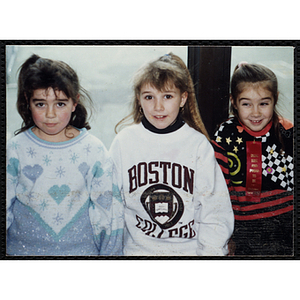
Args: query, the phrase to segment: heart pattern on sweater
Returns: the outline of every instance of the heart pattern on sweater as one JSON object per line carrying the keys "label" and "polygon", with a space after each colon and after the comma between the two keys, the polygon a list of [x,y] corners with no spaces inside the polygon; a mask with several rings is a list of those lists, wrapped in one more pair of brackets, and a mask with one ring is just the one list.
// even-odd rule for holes
{"label": "heart pattern on sweater", "polygon": [[97,199],[97,203],[102,207],[107,210],[110,210],[110,208],[112,204],[112,193],[113,192],[107,191],[104,193],[99,195],[99,197]]}
{"label": "heart pattern on sweater", "polygon": [[34,182],[36,181],[39,176],[43,173],[43,169],[40,165],[36,164],[33,167],[29,165],[25,166],[22,171],[23,171],[24,175],[29,179]]}
{"label": "heart pattern on sweater", "polygon": [[71,190],[70,190],[69,186],[68,186],[64,184],[60,187],[57,185],[52,186],[48,191],[49,195],[55,200],[58,205],[61,203]]}
{"label": "heart pattern on sweater", "polygon": [[15,177],[18,175],[19,160],[15,158],[10,158],[9,160],[9,164],[7,166],[7,172],[11,175]]}
{"label": "heart pattern on sweater", "polygon": [[101,168],[101,164],[98,160],[93,167],[92,172],[95,178],[100,178],[104,173],[103,169]]}
{"label": "heart pattern on sweater", "polygon": [[88,163],[84,162],[80,164],[78,168],[84,178],[85,178],[90,168],[87,164]]}

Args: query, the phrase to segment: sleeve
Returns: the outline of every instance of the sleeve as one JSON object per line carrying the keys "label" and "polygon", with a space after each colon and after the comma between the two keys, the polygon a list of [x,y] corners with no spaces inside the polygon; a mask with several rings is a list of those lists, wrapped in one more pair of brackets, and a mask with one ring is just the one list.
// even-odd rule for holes
{"label": "sleeve", "polygon": [[230,186],[230,179],[229,172],[228,157],[227,157],[225,149],[224,149],[214,141],[211,141],[214,151],[215,157],[219,166],[220,166],[222,172],[226,182],[226,183],[229,189]]}
{"label": "sleeve", "polygon": [[117,171],[117,181],[119,189],[121,192],[122,198],[124,198],[123,195],[123,185],[122,174],[123,176],[122,167],[122,162],[120,144],[118,138],[115,138],[113,141],[109,150],[109,152],[112,158]]}
{"label": "sleeve", "polygon": [[92,175],[91,191],[90,195],[91,199],[90,214],[91,223],[94,231],[95,239],[97,246],[98,246],[100,255],[123,255],[123,240],[124,218],[124,209],[117,182],[117,178],[116,169],[106,149],[102,148],[103,152],[102,159],[97,161],[94,165],[91,171]]}
{"label": "sleeve", "polygon": [[18,184],[19,173],[20,171],[19,161],[17,153],[14,149],[13,144],[16,148],[18,144],[14,144],[10,142],[8,142],[7,146],[6,169],[6,229],[8,230],[11,225],[12,224],[14,219],[13,212],[12,213],[14,203],[16,199],[16,188]]}
{"label": "sleeve", "polygon": [[195,221],[199,224],[198,235],[198,242],[197,255],[208,256],[222,256],[228,254],[228,248],[227,244],[232,234],[234,225],[234,217],[228,189],[220,167],[217,162],[215,157],[213,148],[208,141],[204,141],[200,146],[198,150],[198,164],[197,168],[195,190],[196,210]]}
{"label": "sleeve", "polygon": [[294,128],[291,123],[289,128],[287,129],[283,127],[285,126],[280,126],[280,129],[281,141],[283,144],[285,155],[284,153],[285,159],[285,164],[286,170],[285,175],[287,178],[288,185],[286,186],[287,190],[293,190],[294,188]]}

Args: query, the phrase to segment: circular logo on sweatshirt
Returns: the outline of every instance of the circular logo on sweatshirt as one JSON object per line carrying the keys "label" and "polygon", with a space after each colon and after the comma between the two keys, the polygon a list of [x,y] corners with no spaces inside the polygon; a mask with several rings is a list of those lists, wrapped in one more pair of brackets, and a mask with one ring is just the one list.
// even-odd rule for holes
{"label": "circular logo on sweatshirt", "polygon": [[141,202],[143,206],[152,220],[160,226],[160,228],[165,229],[169,228],[175,225],[179,221],[182,216],[184,211],[184,207],[183,202],[181,198],[171,187],[161,184],[157,184],[152,186],[145,190],[141,197]]}

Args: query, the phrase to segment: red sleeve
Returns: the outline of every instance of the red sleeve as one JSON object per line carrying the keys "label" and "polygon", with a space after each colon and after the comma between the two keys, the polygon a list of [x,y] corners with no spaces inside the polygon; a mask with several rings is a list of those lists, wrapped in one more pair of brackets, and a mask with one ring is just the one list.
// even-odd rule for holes
{"label": "red sleeve", "polygon": [[218,163],[222,171],[227,185],[229,190],[231,185],[230,182],[230,178],[228,162],[228,157],[227,157],[225,149],[221,147],[218,143],[212,140],[211,142],[214,149],[215,156]]}

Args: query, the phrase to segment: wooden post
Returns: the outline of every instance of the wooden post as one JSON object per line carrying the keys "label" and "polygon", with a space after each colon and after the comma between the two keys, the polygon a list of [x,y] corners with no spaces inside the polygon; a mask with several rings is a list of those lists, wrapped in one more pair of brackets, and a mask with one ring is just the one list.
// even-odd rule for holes
{"label": "wooden post", "polygon": [[231,47],[192,46],[188,46],[188,67],[195,85],[196,96],[201,116],[205,125],[209,135],[213,137],[215,131],[220,123],[224,121],[228,118],[229,108],[229,98],[231,55]]}

